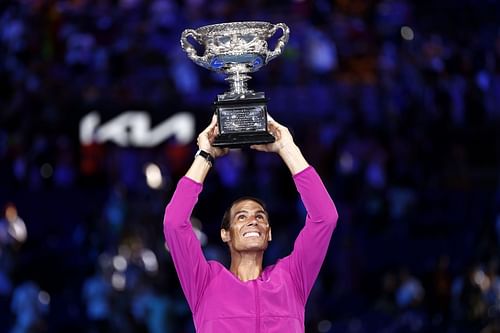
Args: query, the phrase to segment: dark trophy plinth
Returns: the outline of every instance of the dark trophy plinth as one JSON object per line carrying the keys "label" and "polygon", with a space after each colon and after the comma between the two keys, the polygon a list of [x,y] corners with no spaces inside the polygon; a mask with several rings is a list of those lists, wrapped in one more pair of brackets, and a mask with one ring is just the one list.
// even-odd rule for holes
{"label": "dark trophy plinth", "polygon": [[[182,32],[181,43],[183,49],[191,60],[202,67],[229,75],[226,79],[230,84],[230,90],[216,97],[214,106],[218,122],[219,133],[212,146],[234,148],[238,148],[256,144],[262,144],[274,142],[274,137],[268,132],[267,123],[267,101],[264,92],[255,92],[247,88],[247,81],[251,78],[248,74],[257,71],[271,60],[281,54],[288,40],[290,29],[283,23],[273,24],[266,22],[233,22],[206,26],[196,29],[187,29]],[[283,35],[279,38],[275,50],[268,50],[267,40],[275,34],[278,29],[282,29]],[[193,38],[196,42],[205,47],[204,56],[198,56],[192,44],[188,41],[188,37]]]}
{"label": "dark trophy plinth", "polygon": [[213,142],[213,146],[221,147],[238,148],[254,144],[262,144],[274,142],[275,138],[267,131],[267,107],[266,100],[263,93],[254,93],[249,96],[245,95],[238,96],[234,98],[222,98],[214,103],[215,110],[217,115],[219,131],[220,133]]}

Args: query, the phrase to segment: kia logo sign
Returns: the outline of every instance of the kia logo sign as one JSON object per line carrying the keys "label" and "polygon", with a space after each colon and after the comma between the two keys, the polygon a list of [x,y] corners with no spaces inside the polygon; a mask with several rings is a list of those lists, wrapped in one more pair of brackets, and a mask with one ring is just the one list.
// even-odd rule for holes
{"label": "kia logo sign", "polygon": [[163,142],[171,137],[175,137],[176,141],[181,144],[186,144],[192,141],[195,135],[195,120],[192,114],[185,112],[175,114],[153,128],[151,128],[151,119],[149,114],[144,111],[127,111],[102,124],[100,114],[96,111],[92,111],[81,119],[80,124],[80,142],[85,145],[95,143],[99,143],[112,142],[123,147],[131,146],[136,147],[153,147]]}

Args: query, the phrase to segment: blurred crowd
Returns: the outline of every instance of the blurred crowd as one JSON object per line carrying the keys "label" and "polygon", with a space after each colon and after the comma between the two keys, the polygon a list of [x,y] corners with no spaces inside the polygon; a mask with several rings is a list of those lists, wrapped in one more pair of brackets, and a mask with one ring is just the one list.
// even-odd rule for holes
{"label": "blurred crowd", "polygon": [[[145,110],[156,124],[181,110],[195,115],[197,132],[209,122],[213,97],[229,88],[223,76],[194,65],[182,51],[179,41],[182,30],[220,22],[257,20],[288,24],[291,36],[283,54],[253,74],[248,86],[267,95],[270,115],[291,129],[306,158],[319,171],[338,208],[340,218],[329,252],[306,309],[306,332],[500,332],[500,25],[500,5],[497,1],[323,0],[258,1],[196,0],[21,0],[0,2],[0,206],[0,333],[194,332],[191,315],[181,291],[162,233],[163,210],[178,180],[192,161],[196,146],[170,139],[152,148],[121,147],[111,143],[79,143],[79,120],[95,109],[107,120],[126,110]],[[239,149],[217,161],[194,212],[192,222],[207,257],[227,263],[227,252],[217,234],[224,208],[236,197],[247,193],[262,198],[269,206],[274,239],[265,257],[268,264],[288,254],[304,219],[305,213],[286,168],[276,156]],[[150,180],[153,171],[161,176],[155,187]],[[269,41],[271,49],[279,35]]]}

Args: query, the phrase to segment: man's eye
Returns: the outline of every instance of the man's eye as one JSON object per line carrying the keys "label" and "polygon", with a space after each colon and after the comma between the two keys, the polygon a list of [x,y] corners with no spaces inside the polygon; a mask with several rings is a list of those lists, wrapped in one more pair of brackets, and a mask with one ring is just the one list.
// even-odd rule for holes
{"label": "man's eye", "polygon": [[264,218],[264,216],[262,215],[257,215],[256,218],[260,220],[263,220]]}
{"label": "man's eye", "polygon": [[244,220],[245,219],[245,215],[240,215],[236,218],[239,220]]}

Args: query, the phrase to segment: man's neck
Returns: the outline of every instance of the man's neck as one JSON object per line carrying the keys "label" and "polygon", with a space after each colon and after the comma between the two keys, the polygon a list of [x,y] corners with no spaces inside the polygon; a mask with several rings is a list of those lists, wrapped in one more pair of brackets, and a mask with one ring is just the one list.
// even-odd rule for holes
{"label": "man's neck", "polygon": [[242,252],[237,253],[231,253],[231,264],[230,271],[239,279],[244,282],[257,279],[260,275],[262,271],[263,252]]}

